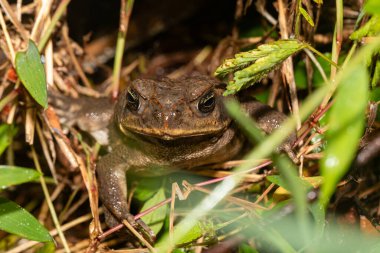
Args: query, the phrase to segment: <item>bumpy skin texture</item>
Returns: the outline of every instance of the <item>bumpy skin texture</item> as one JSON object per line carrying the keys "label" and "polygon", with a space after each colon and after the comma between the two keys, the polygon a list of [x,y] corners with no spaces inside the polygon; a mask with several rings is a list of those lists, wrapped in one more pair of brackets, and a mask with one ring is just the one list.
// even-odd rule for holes
{"label": "bumpy skin texture", "polygon": [[97,142],[103,145],[108,145],[108,127],[112,118],[114,106],[110,99],[104,97],[100,98],[87,97],[73,98],[61,95],[61,94],[51,90],[49,90],[49,104],[53,106],[56,112],[60,117],[61,123],[67,126],[77,125],[80,129],[89,133],[97,140]]}
{"label": "bumpy skin texture", "polygon": [[[223,86],[215,79],[205,76],[196,76],[173,80],[165,78],[158,80],[138,79],[129,84],[125,91],[121,93],[115,106],[113,118],[109,127],[111,150],[108,154],[100,159],[97,165],[97,173],[100,186],[100,196],[106,209],[106,221],[109,226],[114,226],[124,218],[133,223],[133,218],[129,213],[127,202],[126,173],[132,173],[150,176],[166,174],[174,170],[189,169],[203,165],[226,161],[232,159],[238,155],[244,146],[244,138],[225,111],[222,101],[228,98],[222,96]],[[258,123],[265,133],[271,133],[285,119],[285,115],[255,100],[241,100],[243,107]],[[207,110],[202,109],[200,103],[207,105]]]}

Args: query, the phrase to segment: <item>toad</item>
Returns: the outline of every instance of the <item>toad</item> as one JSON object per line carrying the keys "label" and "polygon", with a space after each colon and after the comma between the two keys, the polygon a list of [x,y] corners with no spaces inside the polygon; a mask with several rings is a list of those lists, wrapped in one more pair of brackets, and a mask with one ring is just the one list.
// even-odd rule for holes
{"label": "toad", "polygon": [[[185,170],[195,168],[204,165],[228,161],[240,155],[246,143],[242,133],[226,112],[223,102],[231,97],[223,97],[225,85],[213,78],[206,76],[192,76],[174,80],[166,78],[156,80],[146,79],[138,79],[131,82],[119,96],[114,108],[106,101],[94,103],[86,108],[79,108],[76,119],[80,127],[98,134],[108,124],[109,138],[109,153],[100,158],[96,166],[97,176],[99,183],[100,197],[105,208],[107,226],[115,226],[124,219],[135,225],[134,217],[129,213],[127,201],[127,173],[134,173],[144,176],[162,175],[177,170]],[[270,133],[279,126],[286,116],[268,106],[253,99],[240,100],[242,107],[257,123],[265,133]],[[294,135],[287,140],[287,144],[294,140]],[[101,142],[105,143],[104,133]]]}

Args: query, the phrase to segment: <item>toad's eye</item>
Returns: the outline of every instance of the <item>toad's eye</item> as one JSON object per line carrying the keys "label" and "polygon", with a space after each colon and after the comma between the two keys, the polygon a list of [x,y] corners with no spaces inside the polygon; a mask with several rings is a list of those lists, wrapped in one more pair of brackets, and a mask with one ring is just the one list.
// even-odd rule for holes
{"label": "toad's eye", "polygon": [[133,89],[129,89],[127,93],[127,105],[131,110],[136,111],[139,109],[140,104],[139,100],[139,96],[137,92],[134,90]]}
{"label": "toad's eye", "polygon": [[207,113],[212,112],[215,106],[215,96],[213,92],[211,91],[201,97],[198,104],[198,110],[203,113]]}

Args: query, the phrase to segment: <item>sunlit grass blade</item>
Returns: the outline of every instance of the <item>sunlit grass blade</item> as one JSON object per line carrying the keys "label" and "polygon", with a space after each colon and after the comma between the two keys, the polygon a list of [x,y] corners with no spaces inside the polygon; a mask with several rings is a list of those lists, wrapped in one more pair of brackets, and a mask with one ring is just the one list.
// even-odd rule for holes
{"label": "sunlit grass blade", "polygon": [[369,93],[368,90],[369,77],[365,65],[360,63],[350,72],[346,73],[338,88],[334,103],[328,115],[329,128],[326,134],[326,141],[327,143],[324,155],[320,162],[322,175],[324,178],[324,183],[322,186],[320,199],[322,204],[326,206],[335,189],[336,185],[348,170],[357,149],[359,140],[363,132],[365,121],[365,112]]}
{"label": "sunlit grass blade", "polygon": [[[303,224],[307,225],[306,218],[307,209],[306,211],[307,203],[306,192],[307,188],[304,182],[297,176],[296,171],[296,167],[290,162],[288,158],[279,155],[275,153],[273,157],[274,162],[281,172],[280,176],[283,186],[290,191],[293,197],[296,207],[296,212],[298,216],[299,220],[298,219],[299,224]],[[241,111],[240,105],[235,101],[232,100],[227,103],[227,109],[232,118],[243,128],[250,138],[255,140],[258,143],[266,139],[262,132],[254,121]],[[276,151],[275,146],[272,151]],[[309,189],[311,186],[309,183]]]}

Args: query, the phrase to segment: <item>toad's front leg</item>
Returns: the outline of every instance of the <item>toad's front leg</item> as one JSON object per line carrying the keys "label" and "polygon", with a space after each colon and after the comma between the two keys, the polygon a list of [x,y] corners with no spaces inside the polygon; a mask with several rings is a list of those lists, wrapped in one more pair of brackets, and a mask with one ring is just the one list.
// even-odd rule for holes
{"label": "toad's front leg", "polygon": [[[242,102],[243,107],[248,114],[255,120],[258,125],[266,134],[270,134],[280,127],[281,123],[286,119],[286,115],[274,109],[267,105],[255,100],[249,99]],[[285,151],[293,161],[293,162],[298,163],[298,159],[294,153],[292,147],[293,144],[296,140],[296,135],[293,131],[287,138],[278,148],[279,151]]]}
{"label": "toad's front leg", "polygon": [[140,220],[136,221],[133,215],[129,211],[127,200],[127,183],[126,172],[129,166],[127,163],[118,163],[113,154],[111,153],[101,158],[97,165],[97,174],[99,185],[99,195],[105,209],[105,214],[106,222],[109,227],[113,227],[121,223],[125,219],[150,242],[154,241],[155,237],[154,233]]}

